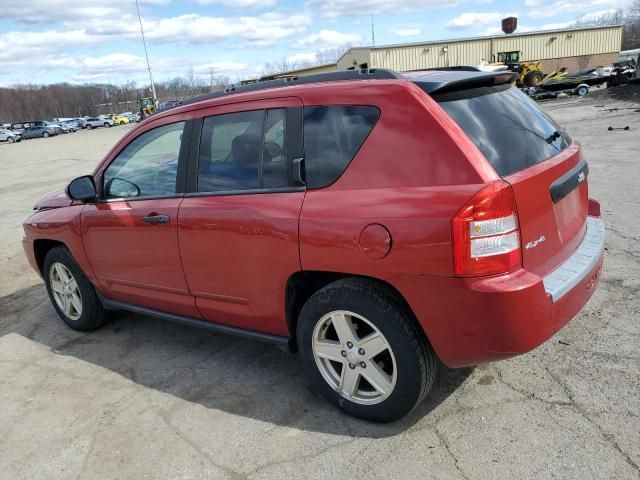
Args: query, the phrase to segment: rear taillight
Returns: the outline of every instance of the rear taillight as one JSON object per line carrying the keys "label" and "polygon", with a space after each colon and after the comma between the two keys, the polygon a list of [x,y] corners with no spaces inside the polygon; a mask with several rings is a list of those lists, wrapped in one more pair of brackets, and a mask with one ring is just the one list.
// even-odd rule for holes
{"label": "rear taillight", "polygon": [[500,180],[489,184],[481,190],[464,206],[458,212],[452,221],[454,271],[457,276],[476,276],[497,274],[510,271],[520,266],[522,257],[515,199],[510,184]]}

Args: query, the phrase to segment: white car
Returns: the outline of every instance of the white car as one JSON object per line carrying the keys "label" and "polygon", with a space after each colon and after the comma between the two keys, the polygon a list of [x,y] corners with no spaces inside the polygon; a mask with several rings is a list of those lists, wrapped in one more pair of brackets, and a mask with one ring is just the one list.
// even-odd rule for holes
{"label": "white car", "polygon": [[5,142],[5,141],[9,143],[19,142],[22,140],[22,136],[20,133],[14,132],[3,128],[1,129],[0,130],[0,142]]}
{"label": "white car", "polygon": [[92,117],[90,117],[85,120],[87,130],[88,129],[103,127],[110,127],[114,126],[114,122],[111,119]]}

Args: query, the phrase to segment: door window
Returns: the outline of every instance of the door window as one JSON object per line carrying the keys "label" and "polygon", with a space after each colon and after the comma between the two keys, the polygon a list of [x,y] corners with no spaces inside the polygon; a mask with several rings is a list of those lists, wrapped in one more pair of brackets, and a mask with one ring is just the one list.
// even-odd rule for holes
{"label": "door window", "polygon": [[179,153],[185,122],[180,122],[172,124],[165,125],[146,132],[136,138],[122,150],[105,171],[104,176],[104,198],[134,198],[158,196],[169,196],[175,194]]}
{"label": "door window", "polygon": [[242,112],[213,116],[204,119],[202,130],[198,164],[198,192],[229,191],[284,187],[288,186],[287,175],[287,158],[285,148],[285,109],[277,109],[266,111],[262,110]]}

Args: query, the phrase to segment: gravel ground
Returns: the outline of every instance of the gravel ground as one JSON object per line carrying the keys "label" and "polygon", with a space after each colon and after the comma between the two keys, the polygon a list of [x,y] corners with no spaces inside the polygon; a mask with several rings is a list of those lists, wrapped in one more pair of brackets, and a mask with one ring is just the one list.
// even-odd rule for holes
{"label": "gravel ground", "polygon": [[[63,187],[70,178],[89,172],[128,127],[119,127],[0,146],[0,202],[4,205],[0,229],[0,479],[230,478],[346,478],[443,479],[640,478],[640,246],[638,159],[640,115],[614,98],[605,110],[590,102],[547,102],[543,106],[583,143],[590,166],[590,193],[601,201],[608,231],[606,260],[601,285],[587,307],[561,332],[535,351],[507,361],[460,370],[441,370],[431,395],[410,417],[391,425],[373,425],[341,414],[312,392],[302,374],[299,360],[270,346],[121,313],[105,327],[88,335],[71,331],[56,317],[41,281],[28,266],[21,250],[21,223],[39,196]],[[609,126],[631,126],[629,131],[606,131]]]}

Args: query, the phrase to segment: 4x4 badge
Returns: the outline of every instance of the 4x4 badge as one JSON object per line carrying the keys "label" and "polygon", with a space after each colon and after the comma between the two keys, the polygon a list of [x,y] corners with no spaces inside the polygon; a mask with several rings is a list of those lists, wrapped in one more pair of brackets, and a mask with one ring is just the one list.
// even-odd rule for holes
{"label": "4x4 badge", "polygon": [[531,249],[534,248],[545,241],[546,239],[544,235],[542,235],[536,240],[530,242],[526,244],[525,248],[527,249]]}

